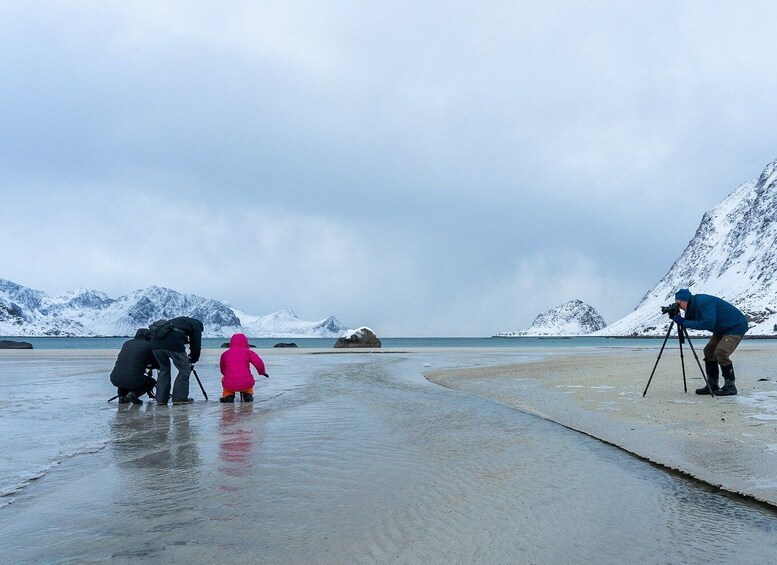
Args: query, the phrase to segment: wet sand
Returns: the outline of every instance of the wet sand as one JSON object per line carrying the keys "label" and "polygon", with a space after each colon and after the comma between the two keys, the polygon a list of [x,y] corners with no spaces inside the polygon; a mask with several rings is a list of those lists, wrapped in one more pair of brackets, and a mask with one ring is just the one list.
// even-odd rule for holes
{"label": "wet sand", "polygon": [[[665,350],[645,396],[644,391],[658,355],[658,349],[628,350],[587,350],[548,357],[544,361],[504,366],[435,371],[424,373],[429,381],[517,408],[602,440],[659,465],[684,473],[719,488],[777,506],[777,343],[747,341],[732,356],[737,377],[738,396],[712,398],[695,394],[694,390],[703,384],[701,372],[691,352],[684,347],[688,394],[684,392],[679,350],[676,346]],[[697,354],[706,341],[696,340]]]}
{"label": "wet sand", "polygon": [[[183,406],[121,405],[105,401],[116,393],[107,378],[117,351],[8,351],[0,353],[0,431],[5,443],[0,463],[0,545],[7,563],[94,562],[193,563],[235,562],[292,563],[632,563],[662,561],[676,563],[777,563],[777,510],[721,494],[701,484],[641,462],[608,445],[507,406],[510,394],[522,399],[531,393],[546,419],[553,410],[601,415],[603,427],[612,429],[618,403],[636,405],[657,349],[638,352],[588,348],[440,349],[396,353],[387,349],[333,354],[331,350],[283,352],[260,350],[272,378],[258,382],[254,403],[221,404],[217,350],[204,352],[197,370],[210,402],[192,381],[193,404]],[[659,372],[643,405],[698,410],[680,391],[680,382]],[[505,389],[503,404],[429,383],[423,371],[473,388]],[[767,405],[777,412],[774,395],[752,409],[771,432]],[[665,431],[665,451],[682,452],[683,443]],[[587,381],[581,363],[608,378]],[[712,405],[730,411],[730,399]],[[547,375],[548,387],[539,384],[541,373]],[[616,397],[615,405],[605,405],[606,396]],[[678,367],[671,354],[663,363]],[[736,400],[757,397],[753,390]],[[743,390],[753,382],[743,377]]]}

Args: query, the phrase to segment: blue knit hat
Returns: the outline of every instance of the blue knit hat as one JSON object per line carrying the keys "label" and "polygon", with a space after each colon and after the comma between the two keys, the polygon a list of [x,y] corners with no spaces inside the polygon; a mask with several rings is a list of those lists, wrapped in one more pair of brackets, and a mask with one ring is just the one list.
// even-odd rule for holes
{"label": "blue knit hat", "polygon": [[685,288],[676,292],[675,296],[675,300],[684,301],[689,301],[692,296],[692,294],[689,289]]}

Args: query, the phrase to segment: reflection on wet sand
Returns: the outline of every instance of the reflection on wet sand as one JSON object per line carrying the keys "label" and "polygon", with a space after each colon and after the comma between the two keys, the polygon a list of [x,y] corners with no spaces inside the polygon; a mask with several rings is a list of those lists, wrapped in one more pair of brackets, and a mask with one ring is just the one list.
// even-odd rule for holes
{"label": "reflection on wet sand", "polygon": [[[235,477],[239,478],[253,475],[254,471],[252,464],[262,439],[261,428],[257,429],[255,420],[251,418],[254,412],[254,403],[240,403],[239,404],[222,406],[219,424],[219,471],[230,477]],[[234,490],[232,486],[225,482],[219,487],[226,490]]]}

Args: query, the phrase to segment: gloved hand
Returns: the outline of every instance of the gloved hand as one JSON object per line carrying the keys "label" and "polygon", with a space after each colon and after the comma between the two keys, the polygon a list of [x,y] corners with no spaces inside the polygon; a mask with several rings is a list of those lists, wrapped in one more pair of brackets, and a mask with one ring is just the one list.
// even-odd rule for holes
{"label": "gloved hand", "polygon": [[685,323],[685,318],[678,314],[673,318],[675,324],[676,322],[678,326],[683,327]]}

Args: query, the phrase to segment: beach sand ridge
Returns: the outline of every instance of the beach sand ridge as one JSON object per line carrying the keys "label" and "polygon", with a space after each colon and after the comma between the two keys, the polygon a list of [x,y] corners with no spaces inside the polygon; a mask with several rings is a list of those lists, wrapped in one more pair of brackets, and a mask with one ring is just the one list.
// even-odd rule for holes
{"label": "beach sand ridge", "polygon": [[654,349],[581,350],[535,362],[493,367],[465,368],[428,372],[426,378],[435,383],[514,407],[607,442],[649,461],[686,474],[719,488],[777,506],[777,378],[773,377],[776,343],[742,348],[732,357],[737,371],[738,396],[710,398],[693,393],[704,384],[699,367],[690,351],[684,353],[688,393],[684,392],[679,350],[665,349],[645,397],[643,394],[658,354]]}

